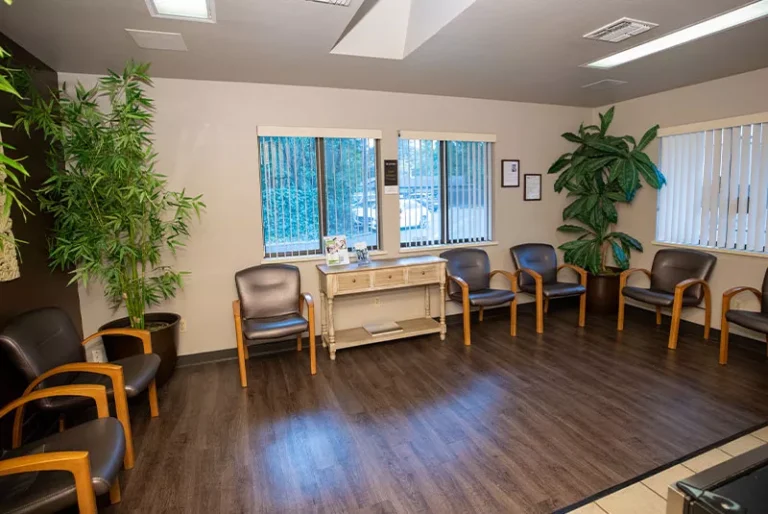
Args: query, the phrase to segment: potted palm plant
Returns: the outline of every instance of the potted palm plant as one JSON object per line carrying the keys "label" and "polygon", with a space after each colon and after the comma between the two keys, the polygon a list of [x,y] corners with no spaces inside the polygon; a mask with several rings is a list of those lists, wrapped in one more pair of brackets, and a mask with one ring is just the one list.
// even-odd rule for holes
{"label": "potted palm plant", "polygon": [[[189,235],[189,222],[204,206],[200,197],[167,190],[165,177],[156,171],[152,139],[153,103],[144,90],[152,86],[148,73],[149,65],[130,61],[121,74],[110,71],[91,89],[77,83],[73,96],[64,88],[49,101],[31,92],[29,101],[21,104],[16,123],[28,132],[33,128],[39,128],[51,145],[50,176],[37,193],[42,210],[53,215],[54,225],[49,254],[52,266],[72,271],[72,282],[80,280],[84,286],[96,279],[104,284],[106,297],[115,311],[124,305],[128,315],[101,328],[128,327],[151,330],[153,349],[163,360],[156,379],[160,384],[169,378],[175,366],[179,315],[167,313],[146,314],[146,309],[174,296],[181,285],[185,274],[160,263],[166,252],[173,255]],[[141,350],[128,342],[104,339],[109,359],[123,357],[125,352],[137,353]]]}
{"label": "potted palm plant", "polygon": [[[573,200],[563,211],[563,224],[557,230],[577,237],[573,240],[560,245],[566,262],[580,266],[589,272],[587,306],[590,311],[604,313],[615,312],[618,301],[619,272],[628,268],[632,250],[643,252],[642,244],[632,236],[614,229],[618,220],[617,203],[631,203],[644,182],[655,189],[660,189],[665,183],[664,176],[644,151],[657,136],[658,126],[651,127],[638,142],[631,136],[615,136],[607,134],[614,117],[614,107],[600,115],[600,125],[580,126],[577,133],[565,133],[561,137],[579,146],[573,152],[562,155],[549,169],[549,174],[559,174],[554,186],[556,192],[566,191]],[[611,267],[609,255],[615,265]]]}

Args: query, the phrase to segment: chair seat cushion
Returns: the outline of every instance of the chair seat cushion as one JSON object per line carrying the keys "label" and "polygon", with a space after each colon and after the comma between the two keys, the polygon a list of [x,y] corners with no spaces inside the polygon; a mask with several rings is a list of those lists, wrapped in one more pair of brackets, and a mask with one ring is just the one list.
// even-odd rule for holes
{"label": "chair seat cushion", "polygon": [[307,320],[298,314],[290,314],[281,316],[265,318],[249,319],[243,320],[243,334],[245,338],[250,340],[269,339],[274,339],[299,334],[307,330],[309,326]]}
{"label": "chair seat cushion", "polygon": [[[511,291],[507,290],[489,289],[483,289],[481,290],[473,291],[469,293],[469,301],[472,306],[482,307],[495,306],[510,302],[515,298],[515,294]],[[460,292],[458,293],[451,293],[450,298],[458,302],[462,302],[462,296]]]}
{"label": "chair seat cushion", "polygon": [[[542,284],[542,293],[545,298],[560,298],[580,295],[586,292],[586,288],[580,284],[576,283],[558,282]],[[537,292],[534,284],[521,284],[521,290],[527,293],[534,294]]]}
{"label": "chair seat cushion", "polygon": [[[646,303],[663,307],[671,307],[674,302],[674,294],[663,291],[630,286],[626,286],[622,291],[622,295]],[[697,298],[683,295],[683,306],[697,306],[699,302]]]}
{"label": "chair seat cushion", "polygon": [[768,334],[768,314],[758,312],[739,310],[729,310],[726,314],[726,319],[730,322],[757,331]]}
{"label": "chair seat cushion", "polygon": [[[86,422],[67,430],[3,453],[0,460],[29,455],[65,451],[89,451],[93,487],[96,494],[100,495],[108,492],[122,465],[125,449],[125,441],[123,427],[115,418],[103,418]],[[45,472],[25,473],[0,477],[0,513],[51,513],[77,504],[73,475],[67,471]]]}
{"label": "chair seat cushion", "polygon": [[[140,354],[109,362],[123,367],[126,395],[133,398],[143,391],[147,389],[149,383],[155,376],[161,361],[160,357],[155,354]],[[58,397],[47,398],[36,403],[44,410],[61,411],[93,406],[94,402],[90,398],[82,397]],[[110,376],[91,373],[77,373],[72,375],[71,384],[93,384],[104,385],[111,400],[113,393],[112,382]]]}

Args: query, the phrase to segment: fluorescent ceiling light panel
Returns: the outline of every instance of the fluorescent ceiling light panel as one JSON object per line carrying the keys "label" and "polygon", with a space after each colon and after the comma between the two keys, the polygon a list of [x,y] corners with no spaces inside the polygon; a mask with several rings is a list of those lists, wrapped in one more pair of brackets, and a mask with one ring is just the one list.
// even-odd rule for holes
{"label": "fluorescent ceiling light panel", "polygon": [[152,16],[156,17],[169,18],[198,21],[215,21],[213,0],[146,0],[147,5]]}
{"label": "fluorescent ceiling light panel", "polygon": [[629,49],[585,65],[587,67],[601,69],[610,69],[653,54],[747,23],[763,17],[768,16],[768,0],[762,0],[743,7],[723,14]]}

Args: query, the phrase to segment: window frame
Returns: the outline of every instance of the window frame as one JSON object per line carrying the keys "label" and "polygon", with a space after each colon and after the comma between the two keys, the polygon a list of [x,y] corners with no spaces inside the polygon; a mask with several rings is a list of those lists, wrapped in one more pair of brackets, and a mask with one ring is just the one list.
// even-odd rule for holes
{"label": "window frame", "polygon": [[259,150],[259,176],[260,190],[263,196],[261,143],[260,138],[265,137],[310,138],[315,141],[315,157],[317,165],[316,174],[318,197],[318,227],[319,231],[318,250],[297,253],[291,252],[267,252],[266,230],[264,230],[264,206],[262,202],[260,215],[262,228],[263,260],[321,259],[325,256],[323,237],[336,234],[328,234],[327,202],[328,202],[326,183],[325,139],[351,139],[374,140],[375,168],[374,172],[376,193],[376,244],[368,248],[372,251],[382,251],[381,222],[382,218],[381,209],[381,181],[380,177],[381,161],[381,138],[368,135],[355,136],[351,135],[314,135],[302,134],[292,135],[282,134],[275,136],[259,133],[257,143]]}
{"label": "window frame", "polygon": [[[400,238],[399,247],[401,251],[415,251],[422,249],[449,247],[458,247],[474,245],[485,245],[494,243],[493,235],[494,173],[495,137],[491,139],[447,139],[443,137],[454,134],[433,134],[444,138],[438,139],[431,139],[416,137],[405,137],[401,133],[398,138],[398,164],[400,160],[400,140],[407,141],[421,139],[439,143],[439,168],[440,178],[439,182],[441,190],[440,199],[440,216],[441,224],[439,241],[432,240],[425,244],[414,244],[405,242]],[[449,142],[472,143],[485,143],[489,145],[485,158],[487,171],[486,182],[486,192],[489,205],[485,214],[488,229],[485,239],[473,241],[464,239],[451,241],[449,231],[449,208],[448,147]],[[398,226],[398,232],[402,234],[402,227]]]}

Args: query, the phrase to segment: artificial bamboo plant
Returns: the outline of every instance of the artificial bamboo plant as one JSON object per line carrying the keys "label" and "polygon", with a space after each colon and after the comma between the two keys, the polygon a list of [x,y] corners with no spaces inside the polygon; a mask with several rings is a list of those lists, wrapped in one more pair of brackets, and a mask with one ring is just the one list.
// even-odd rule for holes
{"label": "artificial bamboo plant", "polygon": [[600,125],[580,126],[578,133],[566,133],[561,136],[568,141],[580,145],[573,152],[562,155],[551,167],[547,173],[559,175],[554,186],[556,193],[565,189],[574,200],[563,210],[563,221],[568,222],[557,228],[562,232],[577,235],[577,239],[560,245],[566,262],[580,266],[595,274],[611,273],[608,263],[608,254],[612,253],[615,264],[622,269],[628,269],[632,250],[643,252],[642,244],[635,238],[623,232],[615,231],[614,226],[618,221],[617,204],[632,202],[643,181],[655,189],[660,189],[665,183],[664,176],[644,151],[657,136],[658,125],[649,129],[638,142],[631,136],[614,136],[607,134],[614,116],[614,107],[600,115]]}
{"label": "artificial bamboo plant", "polygon": [[187,196],[184,192],[168,191],[166,178],[155,170],[156,155],[152,143],[153,103],[144,90],[152,86],[148,71],[149,65],[130,61],[121,74],[110,71],[91,89],[77,83],[72,97],[65,87],[47,101],[38,95],[30,94],[30,101],[22,104],[16,123],[28,132],[33,128],[40,129],[51,144],[49,164],[51,174],[38,192],[41,209],[53,215],[54,225],[50,248],[51,265],[72,271],[72,281],[82,281],[84,285],[95,279],[104,282],[106,296],[115,310],[125,304],[132,328],[145,328],[145,309],[175,295],[185,274],[160,264],[165,250],[174,255],[189,234],[189,223],[194,213],[199,217],[203,204],[200,196]]}

